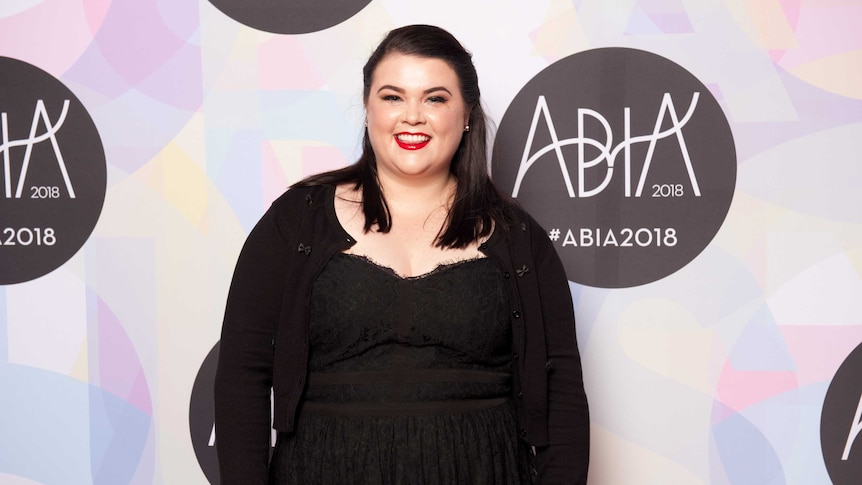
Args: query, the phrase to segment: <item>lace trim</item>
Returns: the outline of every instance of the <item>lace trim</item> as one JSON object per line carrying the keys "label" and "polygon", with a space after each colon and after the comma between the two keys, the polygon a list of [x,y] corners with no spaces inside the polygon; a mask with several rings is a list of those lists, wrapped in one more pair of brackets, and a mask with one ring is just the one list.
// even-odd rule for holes
{"label": "lace trim", "polygon": [[400,274],[390,267],[379,263],[370,257],[366,255],[350,253],[340,253],[340,254],[369,264],[399,279],[406,280],[417,280],[424,279],[448,270],[479,261],[486,260],[489,258],[483,255],[460,259],[444,260],[437,264],[435,268],[428,272],[412,276],[405,276]]}

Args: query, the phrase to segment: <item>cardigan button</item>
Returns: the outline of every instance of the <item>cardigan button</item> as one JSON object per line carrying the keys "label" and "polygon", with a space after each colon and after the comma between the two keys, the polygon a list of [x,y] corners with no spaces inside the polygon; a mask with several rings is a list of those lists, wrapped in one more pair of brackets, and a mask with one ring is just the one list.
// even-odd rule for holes
{"label": "cardigan button", "polygon": [[513,360],[517,360],[519,359],[519,355],[518,353],[514,353],[512,357]]}
{"label": "cardigan button", "polygon": [[504,271],[503,276],[505,279],[510,279],[511,276],[509,272],[505,272]]}
{"label": "cardigan button", "polygon": [[545,366],[546,372],[550,373],[554,368],[553,363],[551,360],[547,360],[549,361],[546,361]]}
{"label": "cardigan button", "polygon": [[519,431],[520,436],[525,437],[527,434],[526,430],[522,428]]}
{"label": "cardigan button", "polygon": [[310,205],[313,203],[313,199],[311,195],[306,195],[306,199],[305,199],[307,204]]}
{"label": "cardigan button", "polygon": [[523,392],[518,391],[517,396],[519,399],[523,399]]}
{"label": "cardigan button", "polygon": [[521,315],[519,311],[516,310],[512,312],[512,314],[513,318],[517,319],[520,318]]}

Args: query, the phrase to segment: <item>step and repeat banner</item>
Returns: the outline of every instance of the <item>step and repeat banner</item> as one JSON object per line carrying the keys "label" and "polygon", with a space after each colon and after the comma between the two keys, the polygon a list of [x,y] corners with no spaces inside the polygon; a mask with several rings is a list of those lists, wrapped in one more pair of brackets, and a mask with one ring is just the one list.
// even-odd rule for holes
{"label": "step and repeat banner", "polygon": [[235,260],[245,237],[273,199],[301,177],[350,164],[359,154],[363,120],[361,67],[387,30],[411,23],[433,23],[449,30],[472,52],[496,137],[489,165],[498,188],[519,200],[547,230],[569,276],[592,419],[591,485],[650,484],[781,485],[858,484],[862,471],[862,121],[862,0],[623,0],[455,1],[351,0],[270,2],[262,0],[7,0],[0,3],[0,484],[218,484],[211,391],[224,304]]}

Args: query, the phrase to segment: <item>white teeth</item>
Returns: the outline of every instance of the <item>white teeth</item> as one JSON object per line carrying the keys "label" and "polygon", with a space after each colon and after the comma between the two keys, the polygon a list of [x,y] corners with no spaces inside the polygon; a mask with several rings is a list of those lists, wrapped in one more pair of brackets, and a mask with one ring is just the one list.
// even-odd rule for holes
{"label": "white teeth", "polygon": [[403,143],[411,144],[415,144],[422,143],[428,141],[431,137],[424,135],[402,134],[398,134],[397,139]]}

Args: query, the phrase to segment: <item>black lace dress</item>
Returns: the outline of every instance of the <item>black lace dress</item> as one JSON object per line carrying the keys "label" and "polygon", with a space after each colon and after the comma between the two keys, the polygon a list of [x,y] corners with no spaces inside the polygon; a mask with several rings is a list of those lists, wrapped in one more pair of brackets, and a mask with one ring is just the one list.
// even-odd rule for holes
{"label": "black lace dress", "polygon": [[311,298],[309,379],[294,433],[280,433],[270,468],[271,484],[513,484],[530,483],[530,454],[526,445],[517,438],[517,419],[510,398],[511,331],[508,316],[508,299],[500,270],[487,258],[472,259],[438,267],[433,273],[405,279],[361,256],[338,254],[329,262],[313,284]]}

